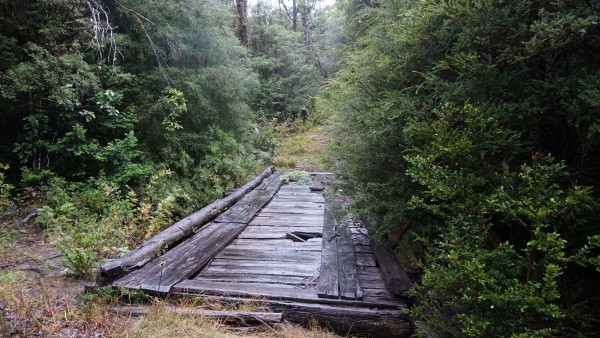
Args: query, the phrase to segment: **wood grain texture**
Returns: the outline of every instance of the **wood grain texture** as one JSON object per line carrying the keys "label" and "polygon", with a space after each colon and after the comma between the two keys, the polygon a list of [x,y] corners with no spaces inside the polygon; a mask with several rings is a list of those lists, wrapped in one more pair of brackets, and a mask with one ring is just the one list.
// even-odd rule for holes
{"label": "wood grain texture", "polygon": [[337,238],[335,219],[333,214],[336,207],[335,201],[331,198],[329,198],[325,204],[323,230],[323,238],[321,256],[320,276],[317,285],[317,293],[319,297],[326,298],[333,298],[335,299],[339,297],[339,271]]}
{"label": "wood grain texture", "polygon": [[276,191],[272,190],[253,190],[246,195],[234,205],[215,219],[216,222],[227,223],[247,223],[255,216],[258,211],[272,199]]}
{"label": "wood grain texture", "polygon": [[[401,296],[411,287],[412,283],[392,249],[384,242],[378,242],[372,239],[371,240],[371,248],[375,256],[383,278],[389,291],[394,295]],[[376,229],[378,225],[375,219],[366,217],[361,219],[368,229]]]}
{"label": "wood grain texture", "polygon": [[151,262],[141,269],[137,270],[118,280],[112,285],[117,286],[122,286],[133,289],[142,289],[150,291],[169,292],[174,284],[194,274],[228,244],[239,235],[246,225],[238,223],[220,223],[212,222],[190,238]]}
{"label": "wood grain texture", "polygon": [[363,300],[328,299],[318,297],[315,288],[308,287],[304,288],[298,286],[292,285],[265,283],[218,282],[199,280],[191,280],[187,279],[177,284],[173,287],[173,291],[192,294],[195,293],[201,293],[207,295],[211,295],[237,297],[248,297],[300,301],[308,303],[333,304],[358,306],[376,308],[396,308],[404,303],[384,297],[363,297]]}
{"label": "wood grain texture", "polygon": [[257,186],[267,177],[273,174],[274,168],[269,167],[251,181],[238,190],[226,197],[218,200],[212,203],[198,211],[184,218],[142,244],[141,246],[121,257],[105,263],[100,267],[97,281],[99,285],[107,285],[118,277],[123,275],[134,269],[141,267],[181,240],[190,235],[196,230],[217,216],[238,201]]}
{"label": "wood grain texture", "polygon": [[363,299],[362,291],[359,282],[353,245],[351,232],[348,226],[348,222],[342,222],[337,224],[337,231],[338,235],[336,238],[337,241],[339,278],[339,289],[340,297],[344,299]]}

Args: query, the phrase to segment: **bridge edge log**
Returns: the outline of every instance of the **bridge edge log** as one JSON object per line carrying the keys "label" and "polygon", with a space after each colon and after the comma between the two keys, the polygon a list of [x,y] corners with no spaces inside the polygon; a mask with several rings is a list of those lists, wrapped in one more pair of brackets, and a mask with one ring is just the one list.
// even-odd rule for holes
{"label": "bridge edge log", "polygon": [[[405,271],[404,268],[397,258],[392,249],[384,242],[378,242],[371,238],[370,240],[372,250],[379,265],[384,281],[389,292],[396,296],[405,296],[405,292],[412,286],[412,282]],[[366,227],[369,232],[374,231],[378,225],[377,221],[372,217],[361,217],[360,220]]]}
{"label": "bridge edge log", "polygon": [[266,178],[270,176],[274,173],[274,167],[270,166],[260,174],[241,188],[228,196],[218,200],[180,220],[142,244],[136,249],[120,257],[102,264],[99,271],[96,283],[100,286],[104,286],[109,284],[116,279],[128,273],[134,269],[139,268],[158,256],[174,244],[180,241],[202,226],[211,221],[238,201],[255,188]]}

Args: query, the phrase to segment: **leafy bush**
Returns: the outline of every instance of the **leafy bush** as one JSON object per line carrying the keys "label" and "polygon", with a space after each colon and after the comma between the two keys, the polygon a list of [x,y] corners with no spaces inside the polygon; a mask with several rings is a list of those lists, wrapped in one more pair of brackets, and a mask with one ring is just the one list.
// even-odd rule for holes
{"label": "leafy bush", "polygon": [[[434,336],[542,336],[561,330],[577,330],[588,325],[599,325],[596,305],[600,296],[594,284],[599,275],[596,269],[597,203],[600,178],[596,169],[599,163],[596,118],[598,110],[597,88],[600,69],[592,54],[599,52],[597,7],[589,2],[525,1],[430,1],[377,1],[360,9],[354,3],[356,40],[344,58],[338,77],[328,84],[321,104],[324,110],[336,110],[336,140],[330,152],[339,165],[338,175],[349,182],[344,190],[354,193],[358,210],[380,217],[383,225],[378,232],[384,240],[409,242],[422,260],[423,281],[412,291],[420,303],[414,310],[422,334]],[[573,72],[573,66],[586,71]]]}
{"label": "leafy bush", "polygon": [[7,169],[8,171],[8,165],[5,165],[0,163],[0,211],[1,211],[8,206],[12,204],[10,200],[10,193],[13,187],[9,184],[5,182],[5,173]]}
{"label": "leafy bush", "polygon": [[[454,336],[508,336],[520,334],[531,336],[547,336],[565,316],[568,306],[560,303],[559,283],[569,264],[576,262],[578,250],[577,243],[567,243],[566,239],[581,223],[592,206],[589,188],[575,186],[566,190],[559,184],[567,175],[565,164],[557,163],[549,156],[535,155],[531,165],[525,164],[512,170],[507,163],[495,163],[494,158],[510,149],[515,134],[506,131],[479,111],[468,105],[461,109],[444,106],[437,119],[426,128],[412,125],[410,138],[414,144],[424,144],[408,153],[405,157],[409,164],[407,171],[411,178],[424,188],[409,201],[410,209],[436,215],[440,220],[434,241],[424,240],[427,247],[422,282],[411,291],[421,302],[412,312],[423,322],[419,325],[423,331],[440,336],[449,333]],[[462,129],[452,128],[461,121]],[[491,166],[497,166],[500,170],[493,170]]]}
{"label": "leafy bush", "polygon": [[292,171],[280,176],[280,180],[285,183],[294,182],[299,185],[309,185],[313,182],[312,181],[309,174],[308,173],[304,171],[296,170],[297,171]]}

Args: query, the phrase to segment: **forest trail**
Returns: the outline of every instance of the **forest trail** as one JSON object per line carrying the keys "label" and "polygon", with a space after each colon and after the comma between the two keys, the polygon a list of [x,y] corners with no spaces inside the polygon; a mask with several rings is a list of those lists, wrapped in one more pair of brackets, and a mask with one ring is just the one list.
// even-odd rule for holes
{"label": "forest trail", "polygon": [[328,143],[329,145],[331,138],[328,132],[328,126],[317,126],[305,130],[292,133],[284,133],[278,137],[276,151],[275,149],[274,164],[278,170],[292,170],[297,169],[314,172],[322,172],[331,171],[331,166],[326,156]]}

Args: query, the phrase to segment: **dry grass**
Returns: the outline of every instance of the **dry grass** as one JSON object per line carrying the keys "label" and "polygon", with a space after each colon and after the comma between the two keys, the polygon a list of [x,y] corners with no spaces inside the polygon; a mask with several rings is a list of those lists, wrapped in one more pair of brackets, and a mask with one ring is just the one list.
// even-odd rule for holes
{"label": "dry grass", "polygon": [[15,230],[19,235],[8,246],[6,241],[0,247],[0,337],[12,336],[17,337],[41,336],[46,337],[319,337],[328,338],[337,336],[316,325],[306,328],[286,323],[270,327],[261,327],[258,331],[246,332],[202,316],[179,315],[168,310],[173,306],[197,309],[264,312],[269,311],[252,303],[221,304],[209,301],[202,297],[164,300],[151,299],[146,306],[150,308],[149,314],[139,317],[115,314],[111,309],[125,301],[123,297],[112,292],[101,292],[94,294],[84,294],[84,281],[72,277],[60,262],[60,257],[56,256],[57,250],[49,246],[43,237],[40,230],[31,225]]}
{"label": "dry grass", "polygon": [[287,170],[300,169],[306,171],[316,171],[321,172],[329,170],[330,166],[325,154],[327,146],[329,142],[329,137],[326,132],[326,127],[320,126],[308,130],[291,133],[285,133],[279,136],[274,163],[278,170]]}

